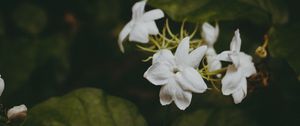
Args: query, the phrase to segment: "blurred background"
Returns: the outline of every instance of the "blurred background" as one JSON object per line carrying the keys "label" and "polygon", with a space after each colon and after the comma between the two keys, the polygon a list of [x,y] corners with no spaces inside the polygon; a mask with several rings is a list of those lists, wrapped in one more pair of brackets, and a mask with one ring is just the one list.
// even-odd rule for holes
{"label": "blurred background", "polygon": [[[264,35],[270,32],[273,26],[279,29],[287,28],[275,34],[275,38],[282,35],[278,40],[287,42],[282,46],[276,42],[276,47],[272,47],[271,54],[276,54],[265,59],[254,58],[258,69],[266,73],[263,77],[267,83],[262,79],[249,82],[249,93],[245,100],[239,105],[234,105],[230,96],[222,96],[220,92],[211,92],[203,94],[194,94],[191,106],[185,111],[181,111],[173,104],[169,106],[161,106],[158,97],[160,87],[153,85],[143,78],[143,74],[151,64],[140,61],[147,58],[148,54],[143,53],[135,48],[135,44],[126,42],[125,54],[120,53],[117,43],[117,38],[120,31],[131,18],[131,8],[136,0],[0,0],[0,73],[5,82],[5,89],[1,97],[1,104],[8,107],[19,104],[25,104],[30,108],[54,96],[61,96],[71,91],[84,87],[93,87],[101,89],[108,94],[120,97],[133,102],[150,126],[178,125],[200,125],[198,121],[204,119],[202,126],[215,125],[262,125],[283,126],[300,125],[299,120],[300,114],[299,107],[300,99],[299,70],[299,58],[297,50],[300,46],[298,37],[299,31],[299,25],[298,2],[293,0],[285,1],[276,0],[276,1],[265,0],[261,2],[253,0],[242,0],[239,4],[232,0],[225,3],[218,0],[175,0],[149,1],[150,5],[147,9],[155,7],[163,9],[171,20],[172,29],[178,29],[183,18],[187,15],[189,23],[186,27],[191,29],[195,26],[194,22],[219,21],[221,31],[219,40],[216,46],[218,52],[229,48],[229,43],[236,28],[240,29],[243,41],[242,50],[254,56],[255,49],[262,44]],[[161,29],[164,19],[157,22]],[[232,1],[234,7],[227,11],[227,9]],[[259,9],[264,2],[269,4]],[[248,6],[238,6],[242,3]],[[220,15],[207,16],[216,13]],[[221,3],[214,5],[214,1]],[[279,9],[275,5],[280,5]]]}

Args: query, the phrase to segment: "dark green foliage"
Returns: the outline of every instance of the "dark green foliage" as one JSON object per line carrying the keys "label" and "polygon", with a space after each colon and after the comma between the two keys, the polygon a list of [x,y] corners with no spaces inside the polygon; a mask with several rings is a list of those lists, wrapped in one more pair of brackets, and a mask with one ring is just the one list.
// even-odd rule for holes
{"label": "dark green foliage", "polygon": [[83,89],[76,90],[64,96],[52,98],[46,101],[39,104],[30,110],[29,116],[23,126],[145,126],[147,125],[144,119],[138,112],[136,107],[130,102],[126,100],[113,96],[108,95],[101,90],[93,88],[81,88]]}

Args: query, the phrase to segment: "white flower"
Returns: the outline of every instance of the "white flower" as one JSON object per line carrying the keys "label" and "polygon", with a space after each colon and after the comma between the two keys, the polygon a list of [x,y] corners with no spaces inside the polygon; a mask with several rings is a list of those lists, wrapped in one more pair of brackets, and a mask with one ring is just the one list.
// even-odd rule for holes
{"label": "white flower", "polygon": [[230,46],[230,51],[225,51],[218,55],[217,58],[223,61],[226,61],[233,62],[233,65],[229,65],[227,69],[226,73],[223,79],[222,80],[222,93],[225,95],[230,95],[232,94],[233,99],[236,104],[240,103],[245,97],[247,94],[247,82],[246,78],[256,73],[256,70],[253,62],[252,61],[252,57],[242,52],[240,52],[241,44],[241,40],[239,32],[239,30],[235,30],[235,35],[232,40]]}
{"label": "white flower", "polygon": [[220,60],[216,59],[217,55],[215,50],[213,49],[215,48],[211,48],[209,46],[206,52],[206,57],[208,65],[208,70],[209,72],[217,70],[222,68],[222,64],[221,64]]}
{"label": "white flower", "polygon": [[160,92],[160,103],[163,105],[167,105],[174,101],[178,108],[182,110],[186,109],[190,104],[192,96],[192,92],[203,93],[207,88],[205,83],[201,76],[195,68],[197,68],[205,53],[207,48],[206,46],[201,46],[189,53],[189,37],[186,37],[180,42],[174,56],[171,51],[166,49],[161,50],[155,54],[154,54],[152,62],[152,66],[150,66],[148,70],[144,73],[144,77],[148,80],[155,85],[162,85]]}
{"label": "white flower", "polygon": [[1,74],[0,76],[0,96],[1,96],[4,90],[5,86],[4,81],[1,77]]}
{"label": "white flower", "polygon": [[122,30],[119,35],[118,43],[121,51],[124,52],[124,48],[122,44],[125,38],[129,35],[129,39],[130,41],[134,41],[142,43],[146,43],[149,41],[148,37],[149,33],[151,35],[157,35],[159,32],[154,20],[160,19],[160,18],[164,17],[164,14],[162,10],[158,9],[151,10],[147,12],[144,12],[145,4],[146,6],[146,1],[142,1],[135,3],[133,7],[132,8],[132,18],[130,22],[126,24]]}
{"label": "white flower", "polygon": [[15,106],[12,108],[8,110],[7,115],[8,119],[11,120],[17,118],[25,118],[27,114],[27,108],[23,103],[22,105],[16,106]]}
{"label": "white flower", "polygon": [[218,60],[216,58],[217,55],[215,50],[214,47],[213,47],[218,37],[219,33],[219,27],[217,23],[215,27],[214,27],[208,23],[206,21],[202,26],[202,31],[201,35],[205,42],[208,47],[206,54],[207,61],[208,65],[208,69],[210,72],[213,71],[220,69],[222,66],[221,67],[221,62]]}
{"label": "white flower", "polygon": [[202,31],[201,35],[206,43],[207,43],[208,47],[213,47],[213,46],[217,39],[219,34],[219,27],[217,23],[215,27],[214,27],[208,23],[206,21],[202,26]]}

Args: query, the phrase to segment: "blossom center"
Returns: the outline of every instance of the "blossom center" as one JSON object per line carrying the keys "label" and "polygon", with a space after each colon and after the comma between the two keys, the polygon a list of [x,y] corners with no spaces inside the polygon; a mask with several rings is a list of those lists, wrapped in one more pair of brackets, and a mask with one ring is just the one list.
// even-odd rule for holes
{"label": "blossom center", "polygon": [[177,74],[180,70],[177,68],[173,68],[173,71],[171,71],[175,74]]}

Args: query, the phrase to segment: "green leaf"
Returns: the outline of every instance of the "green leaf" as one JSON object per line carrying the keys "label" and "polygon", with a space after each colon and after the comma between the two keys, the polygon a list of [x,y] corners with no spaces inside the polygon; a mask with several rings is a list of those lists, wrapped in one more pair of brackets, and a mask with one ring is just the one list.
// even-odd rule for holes
{"label": "green leaf", "polygon": [[239,109],[227,108],[217,110],[211,109],[203,109],[205,108],[201,109],[191,113],[182,115],[180,118],[175,121],[174,120],[173,126],[257,126],[257,125],[248,115],[247,117],[247,113]]}
{"label": "green leaf", "polygon": [[242,19],[249,20],[256,23],[279,24],[285,23],[288,19],[288,15],[286,10],[284,1],[278,0],[225,0],[227,1],[221,0],[150,0],[149,3],[155,7],[162,9],[173,19],[181,21],[186,18],[187,20],[195,22],[214,21],[218,21]]}
{"label": "green leaf", "polygon": [[143,117],[139,114],[135,105],[128,101],[114,96],[107,95],[101,90],[93,88],[82,88],[74,91],[64,96],[52,98],[34,107],[30,110],[28,118],[24,124],[24,126],[145,126],[147,125]]}
{"label": "green leaf", "polygon": [[277,27],[271,30],[270,34],[271,36],[270,43],[269,41],[270,52],[272,56],[286,59],[288,62],[296,72],[299,76],[300,72],[300,61],[299,57],[300,43],[299,39],[300,27],[299,23],[295,24],[294,22],[294,24],[290,24],[279,27]]}

